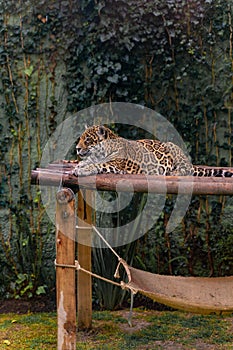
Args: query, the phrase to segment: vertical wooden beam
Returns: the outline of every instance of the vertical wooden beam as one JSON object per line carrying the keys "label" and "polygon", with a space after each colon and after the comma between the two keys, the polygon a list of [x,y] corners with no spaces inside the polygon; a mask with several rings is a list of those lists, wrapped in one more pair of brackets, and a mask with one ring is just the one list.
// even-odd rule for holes
{"label": "vertical wooden beam", "polygon": [[[56,268],[56,280],[57,302],[57,321],[58,325],[57,350],[76,350],[76,304],[75,281],[75,268],[58,266]],[[56,249],[57,253],[56,258],[56,263],[59,265],[75,265],[75,240],[76,224],[75,201],[74,193],[68,188],[64,188],[57,193],[56,197],[57,201],[56,212]]]}
{"label": "vertical wooden beam", "polygon": [[[78,271],[77,295],[78,307],[78,330],[90,329],[92,325],[92,281],[91,276],[81,271]],[[87,270],[91,271],[91,230],[87,230],[79,228],[78,231],[78,259],[80,266]],[[78,222],[79,226],[88,227],[92,222],[92,210],[91,206],[93,193],[89,190],[80,190],[78,193]]]}

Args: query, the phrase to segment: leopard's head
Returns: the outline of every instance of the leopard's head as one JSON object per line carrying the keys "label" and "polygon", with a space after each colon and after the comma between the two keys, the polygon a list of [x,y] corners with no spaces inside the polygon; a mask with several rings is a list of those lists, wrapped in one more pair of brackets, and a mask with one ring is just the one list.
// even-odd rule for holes
{"label": "leopard's head", "polygon": [[81,136],[79,137],[78,142],[76,146],[77,155],[81,158],[86,157],[90,154],[91,149],[99,143],[108,139],[114,139],[118,137],[117,135],[113,133],[110,129],[106,127],[101,125],[96,125],[98,126],[92,126],[87,128]]}

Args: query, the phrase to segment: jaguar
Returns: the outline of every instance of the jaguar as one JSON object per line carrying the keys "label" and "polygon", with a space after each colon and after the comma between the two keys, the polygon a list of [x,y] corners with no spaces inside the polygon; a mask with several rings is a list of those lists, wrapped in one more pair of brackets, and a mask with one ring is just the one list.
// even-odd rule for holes
{"label": "jaguar", "polygon": [[81,161],[77,164],[72,172],[73,175],[80,176],[111,173],[118,174],[136,174],[178,176],[201,176],[208,177],[212,176],[217,177],[233,177],[233,172],[225,169],[193,165],[188,157],[179,146],[171,142],[162,142],[158,140],[147,139],[137,140],[129,140],[119,136],[105,126],[101,125],[96,125],[88,127],[78,139],[76,147],[77,154]]}

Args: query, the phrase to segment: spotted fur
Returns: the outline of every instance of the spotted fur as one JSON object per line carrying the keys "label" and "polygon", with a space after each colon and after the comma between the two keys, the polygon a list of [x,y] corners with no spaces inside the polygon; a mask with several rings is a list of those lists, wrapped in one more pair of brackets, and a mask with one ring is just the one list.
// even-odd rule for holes
{"label": "spotted fur", "polygon": [[181,176],[188,175],[210,177],[208,176],[223,177],[233,177],[233,173],[227,170],[195,166],[191,163],[189,159],[178,146],[171,142],[162,142],[155,140],[144,139],[135,141],[126,139],[118,136],[105,126],[98,125],[87,128],[79,139],[76,148],[78,156],[82,159],[74,169],[73,174],[79,176],[108,173],[123,174],[172,175],[176,175]]}

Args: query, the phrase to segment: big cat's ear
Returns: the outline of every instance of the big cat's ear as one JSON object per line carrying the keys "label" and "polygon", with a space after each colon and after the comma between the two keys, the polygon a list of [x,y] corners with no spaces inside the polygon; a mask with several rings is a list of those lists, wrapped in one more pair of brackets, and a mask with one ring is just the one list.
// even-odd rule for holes
{"label": "big cat's ear", "polygon": [[85,124],[85,130],[89,128],[88,124]]}
{"label": "big cat's ear", "polygon": [[97,132],[98,136],[102,139],[108,138],[107,137],[107,131],[105,127],[101,125],[100,125]]}

